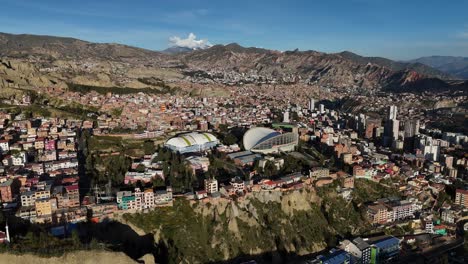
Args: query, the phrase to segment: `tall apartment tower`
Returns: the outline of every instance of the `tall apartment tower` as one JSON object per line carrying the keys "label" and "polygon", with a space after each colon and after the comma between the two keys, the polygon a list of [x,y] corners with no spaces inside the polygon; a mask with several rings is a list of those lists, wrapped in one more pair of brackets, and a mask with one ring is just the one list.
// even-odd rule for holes
{"label": "tall apartment tower", "polygon": [[411,119],[413,120],[409,120],[405,121],[404,126],[404,146],[405,150],[409,151],[413,150],[415,146],[414,147],[415,136],[419,134],[419,131],[420,123],[418,119]]}
{"label": "tall apartment tower", "polygon": [[319,108],[320,114],[326,113],[325,112],[325,108],[323,104],[319,104]]}
{"label": "tall apartment tower", "polygon": [[308,104],[308,110],[312,112],[315,108],[315,100],[314,98],[310,98]]}
{"label": "tall apartment tower", "polygon": [[397,140],[398,139],[399,129],[399,120],[395,119],[397,118],[397,107],[393,105],[389,107],[389,113],[387,119],[385,123],[384,134],[384,138],[383,145],[389,147],[387,146],[392,146],[393,141]]}
{"label": "tall apartment tower", "polygon": [[420,123],[418,119],[411,119],[413,120],[409,120],[405,121],[404,126],[404,136],[405,138],[409,138],[414,137],[414,136],[419,134],[419,131]]}
{"label": "tall apartment tower", "polygon": [[289,111],[285,111],[283,115],[283,121],[284,123],[288,123],[290,122]]}
{"label": "tall apartment tower", "polygon": [[397,118],[397,106],[392,105],[392,106],[389,107],[389,111],[388,120],[393,120]]}

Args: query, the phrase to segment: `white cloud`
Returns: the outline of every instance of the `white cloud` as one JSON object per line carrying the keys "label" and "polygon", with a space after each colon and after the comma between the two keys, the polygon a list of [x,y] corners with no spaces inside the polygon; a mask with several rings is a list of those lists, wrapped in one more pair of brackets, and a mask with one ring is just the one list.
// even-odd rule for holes
{"label": "white cloud", "polygon": [[176,46],[189,48],[194,49],[202,49],[210,47],[212,45],[209,41],[205,39],[201,39],[197,40],[195,34],[191,33],[190,33],[187,38],[182,38],[178,36],[173,36],[169,38],[170,45],[172,46]]}

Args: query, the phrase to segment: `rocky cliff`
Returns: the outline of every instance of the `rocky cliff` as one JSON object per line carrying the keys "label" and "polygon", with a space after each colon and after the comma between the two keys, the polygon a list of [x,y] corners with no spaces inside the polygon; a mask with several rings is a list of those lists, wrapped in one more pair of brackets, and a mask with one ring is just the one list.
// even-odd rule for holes
{"label": "rocky cliff", "polygon": [[[365,221],[351,203],[347,203],[339,197],[326,195],[321,198],[313,190],[305,189],[287,192],[269,191],[250,193],[236,201],[223,199],[213,200],[209,202],[190,202],[182,200],[176,200],[174,207],[160,208],[148,213],[124,215],[125,221],[148,233],[153,233],[156,241],[159,253],[157,257],[163,262],[176,263],[205,263],[249,259],[256,259],[262,262],[278,261],[318,252],[335,243],[337,234],[353,234],[366,229]],[[349,227],[348,220],[355,221],[353,228]]]}

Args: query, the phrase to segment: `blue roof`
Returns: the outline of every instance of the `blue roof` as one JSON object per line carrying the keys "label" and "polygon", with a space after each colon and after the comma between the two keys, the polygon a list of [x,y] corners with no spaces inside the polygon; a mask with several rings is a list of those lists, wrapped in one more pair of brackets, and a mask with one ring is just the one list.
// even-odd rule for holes
{"label": "blue roof", "polygon": [[320,256],[319,258],[322,262],[324,264],[340,264],[345,263],[348,259],[349,261],[350,256],[346,251],[342,250],[332,250],[330,254],[328,254],[325,256]]}
{"label": "blue roof", "polygon": [[394,237],[390,237],[379,241],[373,244],[377,247],[380,248],[386,248],[396,245],[394,244],[399,244],[400,240]]}

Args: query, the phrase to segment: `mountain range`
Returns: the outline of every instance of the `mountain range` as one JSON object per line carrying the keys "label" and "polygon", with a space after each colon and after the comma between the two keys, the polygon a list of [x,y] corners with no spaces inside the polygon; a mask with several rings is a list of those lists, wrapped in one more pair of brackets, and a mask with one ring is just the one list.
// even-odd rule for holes
{"label": "mountain range", "polygon": [[[148,85],[144,82],[140,82],[142,78],[181,78],[191,71],[201,71],[207,73],[216,73],[218,77],[234,74],[241,76],[254,76],[261,79],[272,79],[280,82],[286,79],[290,82],[303,82],[316,85],[346,89],[355,88],[421,92],[426,91],[467,90],[468,82],[455,81],[456,77],[418,62],[399,62],[377,57],[365,57],[349,52],[344,52],[331,54],[315,51],[279,51],[249,47],[243,47],[235,43],[224,45],[215,45],[206,49],[190,50],[178,47],[161,52],[112,43],[94,43],[76,39],[50,36],[0,34],[0,84],[12,86],[31,85],[52,85],[71,82],[90,85],[140,88]],[[20,67],[11,66],[12,59],[17,64],[27,64]]]}
{"label": "mountain range", "polygon": [[443,56],[431,56],[427,57],[422,57],[408,62],[413,63],[420,63],[431,67],[460,78],[464,79],[468,79],[468,57]]}
{"label": "mountain range", "polygon": [[162,53],[169,54],[174,54],[185,53],[197,50],[205,49],[209,47],[203,48],[192,48],[180,46],[172,46],[168,48],[161,51]]}

